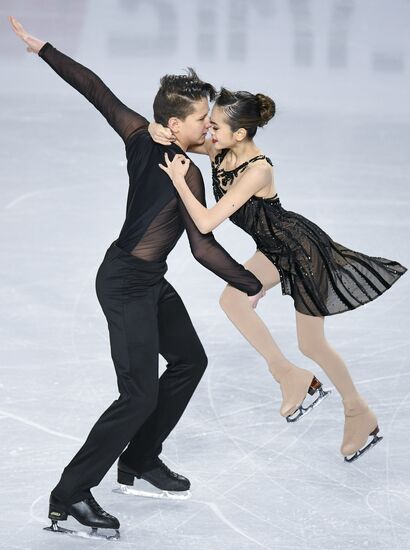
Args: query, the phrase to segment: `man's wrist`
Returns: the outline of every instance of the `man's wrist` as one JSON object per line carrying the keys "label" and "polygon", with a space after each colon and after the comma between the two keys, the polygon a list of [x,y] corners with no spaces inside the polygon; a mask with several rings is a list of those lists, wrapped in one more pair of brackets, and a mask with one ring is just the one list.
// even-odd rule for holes
{"label": "man's wrist", "polygon": [[52,48],[52,46],[49,42],[45,42],[41,47],[38,52],[38,55],[41,57],[47,52],[49,48]]}

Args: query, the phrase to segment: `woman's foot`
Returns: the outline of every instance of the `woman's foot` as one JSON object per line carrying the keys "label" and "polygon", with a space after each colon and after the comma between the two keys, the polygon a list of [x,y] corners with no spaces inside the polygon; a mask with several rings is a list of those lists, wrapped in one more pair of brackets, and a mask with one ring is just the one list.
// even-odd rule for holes
{"label": "woman's foot", "polygon": [[[360,398],[357,401],[348,403],[344,402],[345,418],[344,434],[341,448],[341,452],[344,457],[346,462],[351,462],[358,459],[361,455],[379,442],[383,438],[378,435],[379,431],[377,419],[375,415],[370,409],[364,400]],[[372,439],[367,445],[368,437],[372,437]]]}
{"label": "woman's foot", "polygon": [[[280,410],[280,414],[289,422],[295,422],[312,410],[316,406],[326,397],[330,394],[330,391],[324,391],[321,383],[310,371],[293,366],[285,373],[274,377],[280,385],[282,396],[282,404]],[[307,395],[315,395],[315,399],[309,404],[304,407],[304,401]]]}

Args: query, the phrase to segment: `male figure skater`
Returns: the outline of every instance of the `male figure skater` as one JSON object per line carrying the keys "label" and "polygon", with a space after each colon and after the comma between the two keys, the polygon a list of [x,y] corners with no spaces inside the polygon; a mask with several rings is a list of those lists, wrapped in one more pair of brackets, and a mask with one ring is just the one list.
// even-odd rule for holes
{"label": "male figure skater", "polygon": [[[190,488],[190,480],[171,471],[159,458],[163,442],[178,422],[206,368],[207,358],[181,299],[164,277],[167,268],[166,258],[186,229],[193,255],[200,263],[236,288],[247,293],[254,307],[263,293],[260,281],[250,272],[233,260],[215,240],[212,234],[202,235],[195,226],[167,175],[159,167],[166,151],[171,155],[185,153],[188,147],[203,144],[209,125],[208,98],[212,100],[215,94],[213,86],[200,80],[192,69],[188,75],[166,75],[161,80],[161,86],[154,100],[154,117],[157,122],[171,126],[176,139],[174,144],[167,147],[154,143],[147,131],[148,122],[144,117],[125,106],[93,72],[61,53],[49,44],[30,36],[15,18],[9,18],[14,31],[28,46],[28,50],[39,55],[54,71],[83,95],[96,107],[125,142],[129,183],[126,218],[118,239],[110,246],[98,271],[96,283],[97,295],[108,323],[111,351],[118,382],[119,396],[102,415],[92,429],[85,443],[64,470],[60,480],[50,495],[49,518],[53,521],[50,530],[62,531],[57,522],[71,515],[84,525],[119,530],[119,520],[101,509],[89,490],[98,484],[118,457],[118,482],[131,487],[135,478],[141,478],[164,491],[183,492]],[[200,171],[193,163],[187,162],[187,180],[195,196],[205,205],[204,185]],[[158,353],[167,360],[167,369],[158,381]]]}

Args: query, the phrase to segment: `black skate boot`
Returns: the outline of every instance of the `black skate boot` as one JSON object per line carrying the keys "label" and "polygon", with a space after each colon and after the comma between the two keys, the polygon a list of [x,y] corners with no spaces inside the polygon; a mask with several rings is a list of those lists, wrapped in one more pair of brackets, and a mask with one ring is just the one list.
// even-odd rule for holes
{"label": "black skate boot", "polygon": [[[67,506],[57,500],[52,496],[50,496],[49,513],[48,517],[52,520],[51,526],[43,529],[45,530],[74,536],[85,537],[102,538],[108,540],[118,539],[120,537],[119,530],[120,524],[118,519],[104,511],[91,494],[83,500]],[[72,516],[80,523],[91,528],[90,532],[77,531],[63,528],[58,525],[58,521],[66,521],[68,516]],[[112,535],[106,535],[98,533],[98,529],[111,529],[116,532]]]}
{"label": "black skate boot", "polygon": [[[187,478],[172,471],[163,463],[161,459],[156,458],[153,468],[148,471],[140,473],[124,464],[121,458],[118,462],[118,476],[117,478],[120,488],[114,491],[125,494],[155,498],[184,500],[190,497],[190,482]],[[134,485],[135,477],[138,481]]]}

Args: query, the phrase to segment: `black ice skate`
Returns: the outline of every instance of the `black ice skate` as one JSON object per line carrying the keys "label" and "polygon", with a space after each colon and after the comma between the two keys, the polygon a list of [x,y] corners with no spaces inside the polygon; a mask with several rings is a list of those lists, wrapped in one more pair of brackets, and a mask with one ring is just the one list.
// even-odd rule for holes
{"label": "black ice skate", "polygon": [[293,413],[286,416],[287,423],[293,423],[298,421],[304,416],[309,413],[326,398],[331,394],[331,390],[324,390],[321,382],[314,376],[308,389],[308,394],[311,396],[315,396],[313,400],[308,404],[305,405],[305,399]]}
{"label": "black ice skate", "polygon": [[123,494],[154,498],[180,500],[184,500],[190,498],[190,482],[187,478],[172,471],[157,457],[154,467],[148,471],[140,473],[129,467],[120,459],[118,463],[118,482],[121,486],[113,491]]}
{"label": "black ice skate", "polygon": [[[49,513],[48,517],[52,520],[51,526],[43,529],[52,532],[87,538],[96,538],[108,540],[116,540],[120,538],[119,528],[120,526],[118,519],[104,511],[90,494],[90,497],[66,507],[52,497],[50,497]],[[63,528],[58,525],[58,521],[66,521],[68,516],[72,516],[81,524],[91,528],[91,532],[79,531]],[[98,532],[98,529],[105,529],[114,530],[116,533],[107,535]]]}

